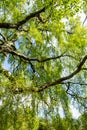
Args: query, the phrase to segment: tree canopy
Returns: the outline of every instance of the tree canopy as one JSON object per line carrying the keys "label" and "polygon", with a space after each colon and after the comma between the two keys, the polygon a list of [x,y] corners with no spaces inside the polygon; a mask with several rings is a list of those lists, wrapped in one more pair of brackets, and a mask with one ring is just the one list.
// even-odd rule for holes
{"label": "tree canopy", "polygon": [[[23,130],[27,129],[32,130],[52,130],[71,130],[82,129],[82,127],[79,127],[79,123],[84,127],[83,129],[85,130],[87,123],[83,123],[86,119],[85,114],[82,114],[78,121],[72,118],[73,117],[72,112],[70,108],[71,103],[77,108],[80,113],[87,113],[87,50],[87,28],[86,24],[87,14],[87,2],[83,0],[20,0],[1,0],[0,3],[0,130]],[[60,108],[61,107],[64,118],[61,118]],[[82,15],[85,17],[82,20]]]}

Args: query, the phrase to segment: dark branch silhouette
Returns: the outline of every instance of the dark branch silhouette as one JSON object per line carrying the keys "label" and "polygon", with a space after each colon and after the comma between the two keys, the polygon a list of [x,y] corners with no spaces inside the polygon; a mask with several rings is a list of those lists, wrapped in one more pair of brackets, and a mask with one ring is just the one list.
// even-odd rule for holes
{"label": "dark branch silhouette", "polygon": [[[44,91],[46,89],[52,86],[54,86],[60,84],[68,84],[66,83],[70,84],[70,83],[74,84],[78,84],[79,83],[68,82],[70,81],[64,82],[64,81],[68,80],[75,76],[76,75],[81,71],[83,66],[87,59],[87,55],[83,57],[83,58],[79,63],[77,67],[72,73],[67,76],[60,78],[53,82],[49,82],[44,84],[45,85],[39,86],[36,88],[31,87],[27,88],[27,91],[38,92]],[[48,61],[46,59],[44,60],[32,59],[27,57],[23,55],[21,55],[18,53],[14,51],[10,50],[8,50],[9,52],[10,53],[15,55],[22,59],[23,59],[30,62],[31,61],[43,62]],[[64,58],[64,55],[61,55],[56,58],[58,58],[62,57],[63,56]],[[49,60],[51,60],[56,59],[54,58],[49,58]],[[82,84],[82,83],[79,85],[85,85],[87,84]]]}
{"label": "dark branch silhouette", "polygon": [[[62,84],[62,82],[70,79],[80,72],[82,69],[81,69],[87,59],[87,55],[85,56],[84,57],[77,67],[77,69],[67,76],[61,78],[53,82],[47,83],[41,86],[35,91],[40,92],[44,90],[45,90],[45,89],[50,87],[53,86],[60,84]],[[33,91],[34,91],[34,90],[33,89]]]}
{"label": "dark branch silhouette", "polygon": [[19,21],[16,23],[0,23],[0,28],[13,29],[17,29],[18,31],[19,27],[20,27],[30,20],[32,18],[37,17],[40,13],[45,12],[45,11],[49,6],[49,5],[53,4],[51,3],[47,6],[46,6],[39,10],[30,14],[23,19]]}
{"label": "dark branch silhouette", "polygon": [[72,58],[76,60],[76,58],[71,55],[66,55],[68,54],[64,55],[64,53],[58,56],[50,57],[42,59],[35,58],[31,58],[22,54],[21,54],[18,52],[14,50],[12,50],[9,48],[1,48],[0,53],[6,52],[18,57],[23,60],[27,62],[34,61],[41,63],[46,62],[51,60],[55,60],[60,58],[63,57],[68,57]]}

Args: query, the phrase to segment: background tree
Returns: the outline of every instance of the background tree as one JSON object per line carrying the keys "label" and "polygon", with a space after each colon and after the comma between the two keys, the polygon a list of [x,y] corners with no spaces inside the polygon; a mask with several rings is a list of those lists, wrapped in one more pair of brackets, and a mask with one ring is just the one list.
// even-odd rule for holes
{"label": "background tree", "polygon": [[[27,129],[32,130],[38,130],[43,123],[41,124],[39,117],[42,117],[42,122],[44,122],[43,129],[47,129],[46,122],[48,120],[49,129],[69,129],[73,128],[73,130],[78,127],[78,123],[76,124],[76,128],[73,124],[72,113],[70,109],[71,100],[75,107],[82,113],[87,111],[87,67],[86,63],[87,57],[87,38],[86,15],[86,8],[87,2],[83,0],[35,0],[1,0],[0,3],[0,130],[22,130]],[[64,118],[63,121],[60,117],[60,106],[63,110]],[[82,23],[80,16],[84,11],[85,18]]]}

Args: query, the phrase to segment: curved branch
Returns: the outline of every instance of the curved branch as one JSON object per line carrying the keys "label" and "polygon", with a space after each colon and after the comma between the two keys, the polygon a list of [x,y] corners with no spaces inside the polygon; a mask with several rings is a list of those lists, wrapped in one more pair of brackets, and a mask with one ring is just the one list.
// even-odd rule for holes
{"label": "curved branch", "polygon": [[[53,82],[47,83],[45,83],[45,84],[41,86],[36,88],[32,87],[27,88],[25,91],[39,92],[41,92],[50,87],[53,86],[60,84],[64,84],[64,80],[65,81],[70,79],[80,72],[82,70],[82,66],[83,66],[87,59],[87,55],[85,56],[84,57],[77,67],[77,69],[67,76],[61,78]],[[20,92],[19,88],[17,91],[18,92]],[[70,88],[67,88],[67,92],[68,90]],[[73,83],[71,82],[67,82],[68,83]],[[83,85],[85,84],[80,84]],[[65,83],[66,85],[66,81]],[[22,90],[21,92],[23,92]]]}
{"label": "curved branch", "polygon": [[44,84],[43,86],[39,86],[41,87],[36,90],[33,89],[32,91],[40,92],[46,89],[47,88],[48,88],[55,85],[61,84],[62,82],[72,78],[73,77],[81,71],[83,69],[81,69],[87,59],[87,55],[85,56],[84,57],[77,67],[77,69],[69,75],[61,78],[53,82]]}
{"label": "curved branch", "polygon": [[18,57],[23,60],[28,61],[26,62],[35,61],[39,63],[43,63],[51,60],[55,60],[63,57],[70,57],[76,60],[78,60],[76,58],[71,55],[64,55],[65,52],[58,56],[50,57],[42,59],[35,58],[31,58],[22,54],[19,53],[14,50],[12,50],[9,48],[2,48],[4,49],[0,51],[0,53],[6,52]]}
{"label": "curved branch", "polygon": [[42,9],[33,13],[32,13],[25,17],[26,18],[22,20],[17,23],[17,28],[18,28],[24,24],[32,18],[39,16],[37,15],[43,12],[45,12],[46,7],[43,7]]}
{"label": "curved branch", "polygon": [[47,6],[46,6],[39,10],[30,14],[24,18],[25,19],[18,21],[20,22],[14,23],[0,23],[0,28],[13,29],[17,29],[18,30],[20,26],[21,26],[31,19],[32,18],[39,16],[37,15],[43,12],[45,12],[45,11],[49,6],[51,3]]}

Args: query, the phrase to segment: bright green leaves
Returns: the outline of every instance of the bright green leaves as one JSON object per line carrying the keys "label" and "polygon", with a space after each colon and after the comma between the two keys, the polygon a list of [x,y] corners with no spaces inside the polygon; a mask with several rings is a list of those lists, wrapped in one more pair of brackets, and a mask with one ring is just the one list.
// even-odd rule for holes
{"label": "bright green leaves", "polygon": [[[7,0],[5,0],[1,2],[1,14],[3,14],[2,20],[7,21],[5,22],[10,21],[10,22],[13,21],[18,21],[21,17],[22,19],[23,14],[24,12],[25,14],[25,10],[23,10],[22,9],[24,5],[25,0],[20,0],[22,1],[16,0],[11,0],[13,1]],[[21,12],[23,11],[23,13]]]}
{"label": "bright green leaves", "polygon": [[[24,0],[13,0],[12,2],[9,0],[5,0],[0,3],[1,9],[0,7],[1,14],[0,18],[1,23],[8,23],[9,26],[17,25],[22,22],[19,28],[12,29],[12,28],[8,29],[8,26],[5,29],[1,28],[0,41],[0,52],[2,48],[2,33],[6,40],[6,45],[10,41],[16,46],[16,50],[11,50],[4,52],[0,54],[0,59],[1,65],[7,58],[7,62],[10,66],[10,70],[12,74],[11,78],[6,77],[1,69],[0,82],[1,88],[0,92],[0,96],[4,99],[4,104],[1,104],[5,111],[2,116],[4,120],[8,118],[10,113],[6,113],[6,110],[12,114],[12,123],[14,123],[18,126],[13,128],[12,124],[8,121],[11,126],[9,129],[17,129],[17,128],[21,129],[21,125],[23,130],[26,129],[30,129],[37,130],[39,125],[39,120],[34,115],[40,115],[40,111],[43,117],[51,119],[54,115],[61,125],[58,126],[56,120],[56,128],[52,127],[54,129],[71,129],[71,127],[65,128],[67,127],[62,127],[65,123],[68,127],[66,119],[62,124],[60,118],[58,118],[59,112],[60,107],[62,107],[64,113],[67,118],[70,117],[71,119],[71,114],[69,110],[70,100],[72,95],[68,96],[68,94],[75,94],[79,96],[83,96],[86,97],[86,86],[71,84],[70,85],[69,91],[66,91],[69,84],[69,81],[81,83],[86,82],[87,73],[82,70],[80,73],[71,79],[66,80],[62,83],[61,78],[67,76],[77,70],[78,64],[81,61],[82,57],[86,55],[87,51],[87,28],[83,26],[80,20],[78,11],[82,9],[82,7],[80,7],[82,4],[81,0],[52,0],[54,1],[48,0],[39,0],[41,1],[36,0],[32,1],[32,0],[28,1]],[[43,8],[46,5],[45,10],[39,14],[34,15],[34,11],[35,12]],[[39,94],[35,92],[41,89],[43,90]],[[83,67],[87,68],[85,63]],[[43,126],[47,125],[44,122]],[[84,6],[86,8],[86,2]],[[83,101],[81,98],[81,104]],[[17,24],[13,24],[19,22],[18,24]],[[22,115],[20,114],[22,111]],[[25,17],[30,16],[32,17]]]}
{"label": "bright green leaves", "polygon": [[[68,47],[74,51],[79,54],[81,53],[81,56],[83,53],[83,56],[85,52],[85,48],[87,44],[86,40],[87,34],[87,29],[81,26],[79,22],[73,30],[73,34],[69,35],[68,38]],[[82,54],[81,52],[82,49]]]}
{"label": "bright green leaves", "polygon": [[84,112],[79,118],[80,127],[78,128],[86,130],[87,126],[87,112]]}
{"label": "bright green leaves", "polygon": [[42,36],[39,30],[35,27],[31,26],[30,29],[30,33],[31,37],[35,39],[37,45],[38,44],[43,44],[43,41]]}

